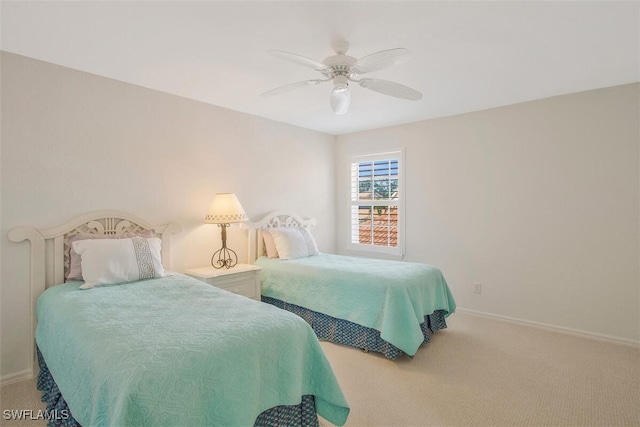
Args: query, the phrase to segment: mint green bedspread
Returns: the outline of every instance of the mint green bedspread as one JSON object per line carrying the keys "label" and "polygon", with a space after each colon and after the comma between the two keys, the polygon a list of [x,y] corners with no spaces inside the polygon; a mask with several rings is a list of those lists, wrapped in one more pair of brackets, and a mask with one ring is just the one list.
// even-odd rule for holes
{"label": "mint green bedspread", "polygon": [[37,344],[75,419],[85,426],[252,426],[260,412],[275,406],[300,404],[302,395],[314,395],[318,414],[335,424],[344,425],[349,408],[325,355],[311,328],[297,316],[266,304],[229,293],[179,274],[169,277],[115,286],[79,290],[80,281],[54,286],[43,293],[37,303]]}
{"label": "mint green bedspread", "polygon": [[370,259],[327,254],[289,260],[270,259],[262,256],[255,263],[262,267],[261,275],[262,295],[284,301],[337,318],[343,319],[379,331],[381,337],[409,355],[414,355],[424,340],[420,326],[425,316],[437,310],[444,310],[447,316],[455,311],[456,304],[441,271],[435,267],[425,264]]}

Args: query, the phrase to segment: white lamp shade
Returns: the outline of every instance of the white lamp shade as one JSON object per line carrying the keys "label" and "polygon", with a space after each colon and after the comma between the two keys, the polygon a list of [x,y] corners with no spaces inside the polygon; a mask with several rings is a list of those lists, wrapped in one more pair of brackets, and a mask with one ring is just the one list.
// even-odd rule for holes
{"label": "white lamp shade", "polygon": [[235,194],[233,193],[217,193],[205,218],[205,223],[219,224],[239,222],[247,221],[249,219]]}

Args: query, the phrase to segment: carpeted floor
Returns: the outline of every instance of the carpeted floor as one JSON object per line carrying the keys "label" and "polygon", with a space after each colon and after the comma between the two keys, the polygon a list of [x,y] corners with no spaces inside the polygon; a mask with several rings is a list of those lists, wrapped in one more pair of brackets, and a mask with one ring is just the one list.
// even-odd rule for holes
{"label": "carpeted floor", "polygon": [[[459,312],[448,318],[449,328],[434,335],[431,343],[421,348],[413,359],[405,358],[395,361],[347,347],[326,343],[322,344],[351,407],[347,426],[640,426],[640,348],[611,344]],[[1,387],[0,394],[2,409],[44,409],[35,386],[35,379]],[[3,416],[2,426],[44,426],[44,421],[6,421]],[[324,426],[331,425],[321,420]]]}
{"label": "carpeted floor", "polygon": [[420,349],[412,360],[407,358],[393,362],[358,350],[326,343],[322,344],[351,406],[351,413],[346,425],[353,426],[640,426],[640,349],[596,341],[474,315],[458,312],[448,318],[448,329],[434,334],[432,342]]}

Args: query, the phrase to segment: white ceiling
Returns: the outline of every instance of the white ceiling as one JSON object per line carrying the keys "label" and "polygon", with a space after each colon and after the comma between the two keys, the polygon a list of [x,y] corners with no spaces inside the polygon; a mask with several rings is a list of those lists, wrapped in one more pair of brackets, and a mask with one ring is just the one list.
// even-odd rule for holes
{"label": "white ceiling", "polygon": [[[235,110],[335,135],[490,108],[562,94],[639,81],[640,2],[618,2],[559,2],[355,1],[311,2],[303,1],[95,2],[1,2],[1,46],[3,50]],[[350,55],[360,57],[381,50],[404,46],[414,52],[411,61],[367,75],[411,86],[424,94],[423,99],[415,102],[388,97],[354,85],[349,113],[339,117],[333,114],[329,106],[330,84],[306,87],[270,98],[259,97],[261,93],[287,83],[321,77],[316,71],[267,55],[267,50],[284,50],[319,60],[332,54],[331,42],[339,37],[351,43]]]}

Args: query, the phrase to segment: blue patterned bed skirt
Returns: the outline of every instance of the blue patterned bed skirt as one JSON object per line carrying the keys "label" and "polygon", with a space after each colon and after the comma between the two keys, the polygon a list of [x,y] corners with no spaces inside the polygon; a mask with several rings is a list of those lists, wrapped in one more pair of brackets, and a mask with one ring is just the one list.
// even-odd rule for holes
{"label": "blue patterned bed skirt", "polygon": [[[319,427],[319,421],[316,413],[314,397],[310,395],[303,395],[300,405],[284,405],[271,408],[261,413],[256,420],[254,426],[261,427],[275,427],[290,426]],[[49,418],[48,427],[82,427],[73,417],[66,402],[63,397],[48,368],[40,351],[36,346],[38,360],[40,371],[37,380],[37,388],[43,392],[41,400],[47,404],[47,410],[49,414],[56,414],[56,416]]]}
{"label": "blue patterned bed skirt", "polygon": [[[262,296],[262,301],[294,313],[301,317],[310,324],[319,339],[339,344],[360,348],[366,351],[371,351],[382,353],[385,357],[394,360],[406,353],[381,338],[379,331],[343,319],[339,319],[270,297]],[[445,311],[438,310],[431,314],[424,317],[424,322],[420,325],[424,336],[423,344],[430,342],[430,334],[447,327],[445,319]]]}

